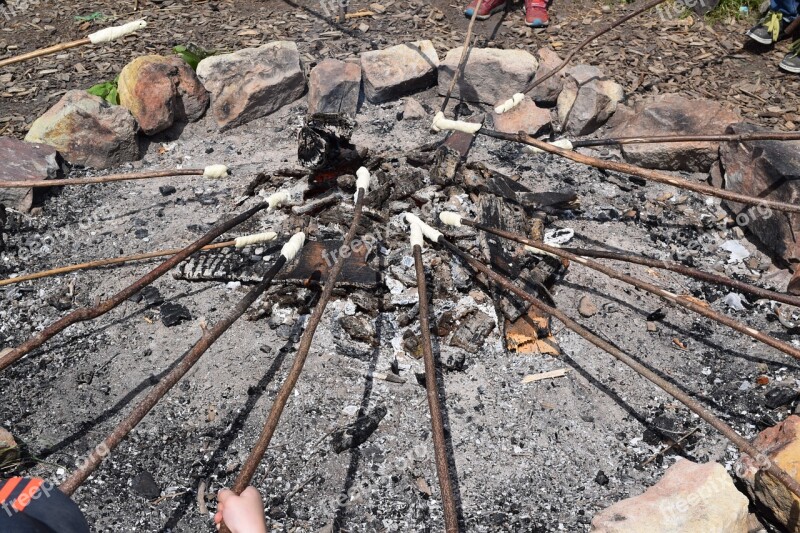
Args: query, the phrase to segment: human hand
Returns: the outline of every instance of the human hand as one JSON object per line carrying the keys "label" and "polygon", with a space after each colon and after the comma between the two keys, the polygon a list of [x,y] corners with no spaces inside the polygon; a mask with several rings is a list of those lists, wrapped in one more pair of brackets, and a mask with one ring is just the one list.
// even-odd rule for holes
{"label": "human hand", "polygon": [[218,509],[214,517],[214,521],[218,529],[223,522],[232,533],[266,533],[266,524],[262,499],[258,491],[252,486],[244,490],[240,496],[227,488],[220,490],[217,497]]}

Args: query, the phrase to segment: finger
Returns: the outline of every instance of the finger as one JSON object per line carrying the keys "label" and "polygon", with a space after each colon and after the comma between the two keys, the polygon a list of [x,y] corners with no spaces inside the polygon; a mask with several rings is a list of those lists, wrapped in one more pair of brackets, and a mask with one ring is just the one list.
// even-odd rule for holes
{"label": "finger", "polygon": [[224,488],[219,491],[217,496],[217,500],[221,506],[228,498],[235,494],[230,489]]}
{"label": "finger", "polygon": [[245,499],[252,504],[258,503],[261,506],[263,506],[261,495],[254,487],[250,486],[242,492],[241,497]]}

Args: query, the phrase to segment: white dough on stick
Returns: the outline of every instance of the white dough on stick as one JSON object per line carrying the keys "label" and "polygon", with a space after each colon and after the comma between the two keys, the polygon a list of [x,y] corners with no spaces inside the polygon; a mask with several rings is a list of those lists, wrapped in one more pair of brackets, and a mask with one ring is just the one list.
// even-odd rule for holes
{"label": "white dough on stick", "polygon": [[[550,143],[548,143],[555,147],[560,148],[567,150],[573,150],[573,145],[569,139],[560,139]],[[541,153],[545,153],[545,151],[539,148],[534,146],[526,145],[525,148],[529,153],[536,154]]]}
{"label": "white dough on stick", "polygon": [[283,247],[281,251],[281,255],[285,257],[288,262],[292,261],[296,256],[299,251],[303,246],[305,242],[305,235],[303,232],[299,232],[292,237]]}
{"label": "white dough on stick", "polygon": [[277,236],[277,233],[273,232],[266,232],[262,233],[244,236],[239,237],[235,239],[235,248],[242,248],[251,245],[257,244],[274,240]]}
{"label": "white dough on stick", "polygon": [[439,217],[442,223],[452,226],[459,227],[462,225],[461,222],[462,218],[460,214],[450,211],[444,211],[440,213]]}
{"label": "white dough on stick", "polygon": [[103,29],[88,35],[88,38],[92,44],[99,44],[113,41],[119,39],[146,27],[148,25],[144,19],[131,22],[120,26],[116,26]]}
{"label": "white dough on stick", "polygon": [[448,130],[459,131],[470,134],[474,134],[480,130],[483,124],[479,123],[473,123],[462,121],[458,121],[447,119],[444,116],[443,112],[439,111],[434,117],[431,127],[432,130],[436,132]]}
{"label": "white dough on stick", "polygon": [[515,93],[511,98],[494,108],[495,113],[500,114],[506,113],[514,108],[520,104],[524,99],[525,95],[521,93]]}
{"label": "white dough on stick", "polygon": [[437,242],[442,233],[436,230],[421,220],[415,215],[411,213],[405,213],[404,217],[406,221],[409,225],[418,224],[422,232],[426,238],[433,242]]}
{"label": "white dough on stick", "polygon": [[210,165],[205,167],[203,177],[209,179],[217,179],[229,176],[228,175],[228,168],[226,165],[219,164],[215,165]]}

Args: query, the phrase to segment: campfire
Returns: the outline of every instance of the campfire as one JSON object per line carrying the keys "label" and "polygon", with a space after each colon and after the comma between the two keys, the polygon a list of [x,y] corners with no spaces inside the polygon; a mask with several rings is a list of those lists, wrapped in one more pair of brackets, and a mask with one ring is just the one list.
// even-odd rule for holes
{"label": "campfire", "polygon": [[[442,53],[426,39],[362,53],[357,62],[326,59],[308,70],[294,42],[276,41],[226,54],[211,54],[194,66],[177,57],[141,56],[122,69],[118,84],[120,106],[81,90],[69,91],[32,125],[25,142],[0,138],[0,150],[14,163],[0,180],[0,285],[9,304],[3,316],[0,380],[11,397],[43,377],[70,379],[71,397],[55,411],[83,429],[64,439],[62,427],[42,429],[50,399],[38,399],[22,412],[6,411],[0,437],[0,470],[45,476],[84,507],[98,505],[98,488],[119,478],[146,449],[149,470],[170,468],[170,453],[180,454],[181,481],[157,481],[150,472],[139,472],[130,484],[154,506],[170,505],[168,523],[147,517],[147,527],[175,528],[195,501],[206,526],[214,510],[213,492],[226,485],[239,494],[252,483],[266,496],[268,520],[296,530],[410,530],[425,526],[450,531],[553,529],[569,513],[573,526],[613,532],[620,517],[642,532],[729,524],[732,532],[758,520],[789,529],[798,527],[781,502],[800,501],[798,478],[779,450],[794,447],[794,363],[798,282],[787,269],[798,261],[794,238],[800,207],[794,202],[800,134],[767,131],[742,122],[736,111],[665,94],[627,106],[622,86],[594,66],[572,63],[582,48],[661,1],[651,0],[590,36],[568,55],[472,47],[473,20],[461,47]],[[0,60],[0,68],[78,47],[104,45],[147,27],[136,21],[46,50]],[[676,519],[658,511],[695,496],[704,503]],[[711,485],[723,496],[724,507],[696,496]],[[31,215],[31,210],[65,216],[63,223]]]}

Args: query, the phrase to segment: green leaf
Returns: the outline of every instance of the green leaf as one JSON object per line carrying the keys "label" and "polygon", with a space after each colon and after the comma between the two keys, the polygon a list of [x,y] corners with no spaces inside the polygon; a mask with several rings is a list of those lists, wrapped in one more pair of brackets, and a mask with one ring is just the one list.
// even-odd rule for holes
{"label": "green leaf", "polygon": [[118,82],[118,77],[113,80],[94,85],[87,90],[88,93],[99,97],[114,105],[119,105]]}
{"label": "green leaf", "polygon": [[206,58],[217,54],[217,51],[208,51],[196,45],[190,43],[189,45],[179,45],[174,47],[173,51],[183,59],[194,70],[196,70],[199,62]]}
{"label": "green leaf", "polygon": [[95,21],[105,18],[101,12],[94,12],[84,16],[79,15],[74,17],[76,21],[82,22],[86,22]]}

